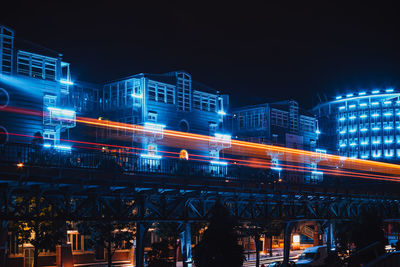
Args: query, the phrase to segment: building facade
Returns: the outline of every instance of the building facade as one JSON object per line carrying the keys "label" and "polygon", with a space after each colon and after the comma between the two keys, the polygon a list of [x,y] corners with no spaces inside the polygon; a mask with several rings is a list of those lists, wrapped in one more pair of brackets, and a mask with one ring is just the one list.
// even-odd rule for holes
{"label": "building facade", "polygon": [[[319,132],[317,119],[310,113],[305,110],[300,108],[297,102],[293,100],[274,102],[248,106],[233,109],[233,136],[238,139],[252,142],[282,146],[290,148],[307,150],[312,151],[327,152],[317,148],[317,144]],[[293,160],[282,154],[276,153],[266,153],[271,160],[271,169],[276,170],[280,176],[295,182],[317,182],[322,180],[322,172],[317,170],[317,161],[304,160],[300,165],[310,167],[312,171],[308,173],[296,172],[286,172],[282,176],[282,164],[293,164]]]}
{"label": "building facade", "polygon": [[313,110],[320,122],[320,142],[332,153],[347,157],[383,161],[398,161],[400,158],[400,94],[391,88],[383,90],[376,89],[368,92],[364,91],[337,96],[334,100],[317,105]]}

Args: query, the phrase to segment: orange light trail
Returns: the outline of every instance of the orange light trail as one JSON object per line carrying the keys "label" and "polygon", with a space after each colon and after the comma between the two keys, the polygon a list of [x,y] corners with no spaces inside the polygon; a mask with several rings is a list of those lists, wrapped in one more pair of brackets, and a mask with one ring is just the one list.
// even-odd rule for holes
{"label": "orange light trail", "polygon": [[[349,169],[361,171],[390,174],[400,176],[400,165],[375,161],[349,158],[330,154],[323,154],[315,152],[263,144],[249,142],[237,140],[231,140],[231,147],[222,150],[226,153],[234,155],[247,156],[252,156],[268,158],[268,153],[278,155],[279,161],[294,162],[302,164],[307,164],[318,159],[318,165],[330,167],[339,167],[345,169]],[[214,141],[224,143],[214,137],[165,129],[161,132],[166,138],[159,142],[173,143],[175,138],[180,140],[184,139],[200,141],[200,143],[191,142],[190,145],[195,146],[208,145],[209,142]],[[134,131],[150,133],[154,132],[148,130],[143,126],[116,122],[107,120],[100,120],[77,116],[76,121],[83,124],[101,127],[109,127],[115,129]],[[5,107],[2,111],[13,112],[37,116],[43,116],[43,112],[26,109],[9,107]],[[115,146],[111,145],[106,146]]]}

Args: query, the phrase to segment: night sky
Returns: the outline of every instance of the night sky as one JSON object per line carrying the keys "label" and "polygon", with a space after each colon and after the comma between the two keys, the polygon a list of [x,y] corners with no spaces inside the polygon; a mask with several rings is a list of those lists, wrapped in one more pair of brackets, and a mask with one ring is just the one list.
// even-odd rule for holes
{"label": "night sky", "polygon": [[238,5],[232,1],[218,4],[202,1],[195,5],[188,1],[179,3],[167,1],[146,3],[131,1],[126,4],[110,1],[88,5],[39,1],[21,2],[14,1],[14,7],[0,9],[0,22],[14,29],[18,37],[38,43],[63,53],[65,61],[71,62],[73,79],[100,82],[142,72],[161,73],[183,69],[191,73],[194,79],[231,95],[233,105],[259,103],[268,98],[283,99],[292,98],[297,100],[305,107],[309,108],[321,98],[334,96],[338,93],[364,89],[392,87],[400,88],[400,36],[399,9],[393,4],[383,4],[349,1],[345,4],[338,4],[334,1],[271,1],[267,4],[253,4],[249,1],[241,1]]}

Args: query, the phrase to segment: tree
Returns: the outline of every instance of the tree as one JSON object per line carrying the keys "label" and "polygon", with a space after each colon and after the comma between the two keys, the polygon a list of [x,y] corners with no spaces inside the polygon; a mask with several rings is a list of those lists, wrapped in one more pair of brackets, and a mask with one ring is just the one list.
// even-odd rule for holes
{"label": "tree", "polygon": [[237,222],[230,214],[228,209],[218,202],[217,202],[213,208],[208,228],[206,229],[200,242],[193,248],[193,258],[196,267],[241,267],[244,261],[243,248],[242,246],[238,244],[238,235],[236,230]]}
{"label": "tree", "polygon": [[351,250],[353,245],[358,252],[370,245],[377,243],[370,250],[366,250],[365,252],[358,255],[356,261],[362,263],[364,263],[372,260],[385,252],[385,245],[387,244],[387,240],[384,235],[382,218],[378,214],[376,210],[368,210],[370,211],[362,210],[359,217],[349,222],[345,222],[337,223],[335,229],[336,229],[335,234],[337,238],[338,246],[339,251]]}
{"label": "tree", "polygon": [[115,199],[109,202],[109,206],[103,209],[102,219],[95,221],[87,221],[78,223],[78,231],[82,234],[90,236],[88,242],[88,246],[95,248],[105,248],[107,252],[107,258],[108,266],[111,267],[112,263],[112,258],[115,252],[119,248],[131,248],[133,244],[132,242],[133,238],[133,225],[128,222],[122,221],[118,218],[126,208],[128,204],[120,199]]}
{"label": "tree", "polygon": [[180,224],[178,223],[157,223],[156,228],[156,232],[159,237],[168,244],[168,250],[170,246],[171,247],[172,247],[173,254],[174,264],[176,267],[177,257],[177,252],[179,245],[178,241],[180,232]]}
{"label": "tree", "polygon": [[19,243],[30,243],[34,248],[34,267],[38,267],[38,255],[41,250],[47,250],[54,251],[57,244],[61,244],[61,240],[66,236],[65,227],[65,221],[50,219],[61,215],[62,211],[57,206],[50,204],[44,197],[26,197],[24,196],[15,198],[15,208],[14,212],[15,216],[21,218],[13,221],[10,224],[9,230],[14,233],[17,238]]}
{"label": "tree", "polygon": [[162,240],[161,242],[157,242],[152,244],[151,247],[151,251],[149,251],[149,252],[146,257],[147,257],[148,267],[170,267],[173,265],[168,261],[169,255],[169,244],[167,240]]}

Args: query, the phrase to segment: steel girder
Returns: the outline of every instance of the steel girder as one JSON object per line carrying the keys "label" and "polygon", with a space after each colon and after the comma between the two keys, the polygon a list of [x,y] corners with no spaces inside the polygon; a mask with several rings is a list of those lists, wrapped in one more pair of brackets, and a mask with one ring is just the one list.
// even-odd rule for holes
{"label": "steel girder", "polygon": [[57,206],[63,212],[56,214],[51,218],[40,218],[44,219],[56,219],[73,221],[105,219],[114,220],[144,222],[171,221],[181,222],[206,221],[209,217],[215,203],[219,202],[227,206],[231,212],[238,220],[254,222],[268,220],[281,220],[285,221],[302,220],[336,220],[356,218],[363,209],[376,209],[385,220],[400,218],[400,201],[392,198],[354,196],[310,194],[304,194],[289,192],[279,192],[264,194],[253,194],[249,193],[182,190],[151,188],[125,188],[121,190],[106,186],[84,189],[71,186],[60,187],[44,184],[42,185],[8,186],[0,187],[0,220],[7,220],[24,219],[15,214],[15,198],[20,196],[29,197],[43,197],[47,202]]}

